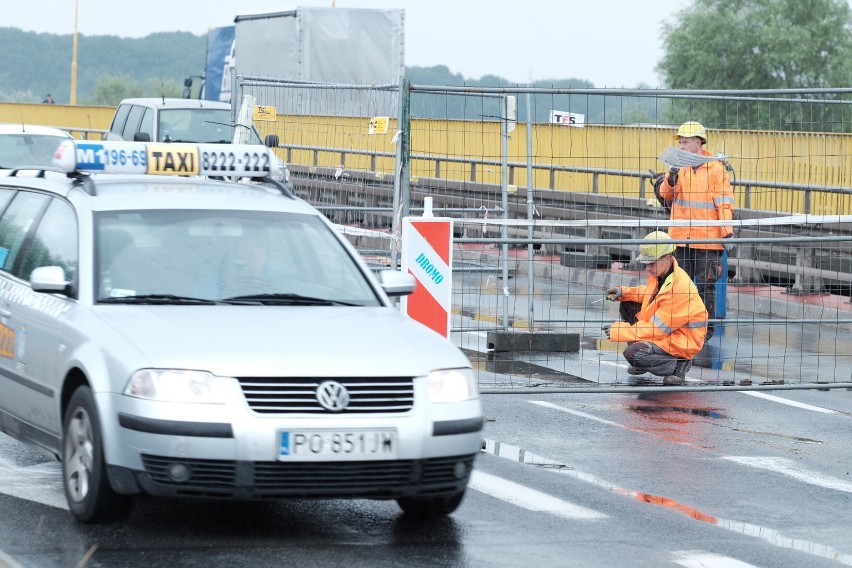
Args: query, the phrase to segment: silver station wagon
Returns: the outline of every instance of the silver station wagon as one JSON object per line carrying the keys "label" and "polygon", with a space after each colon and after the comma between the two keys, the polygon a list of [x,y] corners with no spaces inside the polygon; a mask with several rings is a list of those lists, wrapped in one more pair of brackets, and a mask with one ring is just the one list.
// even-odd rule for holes
{"label": "silver station wagon", "polygon": [[391,298],[414,290],[414,278],[393,270],[374,275],[337,228],[311,206],[293,196],[268,148],[257,145],[204,145],[66,141],[58,147],[53,164],[67,176],[0,178],[0,430],[60,458],[67,499],[72,515],[84,522],[116,521],[129,514],[135,494],[206,499],[362,498],[395,499],[406,515],[446,516],[460,505],[481,442],[482,414],[475,375],[466,357],[446,339],[398,312]]}

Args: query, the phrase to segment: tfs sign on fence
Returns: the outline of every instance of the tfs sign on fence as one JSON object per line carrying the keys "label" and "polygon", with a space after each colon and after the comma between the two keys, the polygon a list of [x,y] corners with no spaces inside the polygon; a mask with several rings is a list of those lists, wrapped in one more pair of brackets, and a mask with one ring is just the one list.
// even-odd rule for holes
{"label": "tfs sign on fence", "polygon": [[550,124],[559,124],[580,127],[584,127],[585,121],[585,115],[581,114],[566,112],[565,111],[551,110],[550,113]]}

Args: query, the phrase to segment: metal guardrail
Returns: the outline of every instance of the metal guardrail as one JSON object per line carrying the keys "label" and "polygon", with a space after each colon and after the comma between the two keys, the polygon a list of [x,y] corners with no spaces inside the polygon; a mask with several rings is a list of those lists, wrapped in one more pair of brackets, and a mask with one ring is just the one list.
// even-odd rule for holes
{"label": "metal guardrail", "polygon": [[[753,192],[755,188],[789,190],[803,193],[803,209],[801,213],[812,214],[813,194],[852,195],[852,187],[773,182],[769,181],[732,179],[733,188],[743,188],[744,209],[752,209]],[[600,176],[612,176],[634,178],[638,180],[639,199],[647,199],[647,190],[646,181],[652,178],[650,173],[631,170],[617,170],[601,168],[534,163],[532,169],[549,171],[549,186],[543,189],[556,190],[556,174],[560,172],[589,174],[593,176],[591,194],[599,194]],[[394,153],[360,150],[283,144],[278,147],[286,150],[288,164],[292,163],[292,151],[309,151],[313,153],[312,166],[319,167],[319,157],[322,152],[339,156],[339,163],[345,166],[347,155],[363,155],[370,156],[370,172],[376,172],[377,158],[396,158]],[[500,160],[484,160],[467,157],[437,156],[430,154],[411,154],[411,160],[434,161],[434,178],[441,179],[442,163],[461,163],[469,166],[470,177],[464,181],[477,183],[477,167],[501,167]],[[508,162],[508,184],[515,185],[515,170],[520,169],[526,170],[527,166],[526,162]]]}
{"label": "metal guardrail", "polygon": [[[105,140],[108,131],[103,129],[99,129],[75,127],[69,127],[57,126],[56,128],[63,130],[67,132],[76,138],[83,140]],[[75,136],[79,133],[79,137]]]}
{"label": "metal guardrail", "polygon": [[[737,243],[744,248],[729,259],[729,267],[736,272],[736,282],[759,283],[765,278],[801,293],[819,293],[823,290],[848,287],[852,282],[852,272],[844,267],[852,264],[852,243],[845,232],[830,224],[811,228],[814,235],[803,235],[788,228],[742,228]],[[582,228],[538,226],[534,230],[534,243],[560,250],[615,255],[615,260],[632,255],[636,243],[629,240],[641,237],[635,228],[618,226],[617,220],[637,219],[665,220],[663,209],[650,207],[641,199],[553,190],[536,190],[537,220],[615,220],[613,227],[592,227]],[[361,222],[367,227],[390,228],[393,215],[391,204],[393,185],[390,176],[377,177],[370,171],[348,170],[347,179],[334,179],[334,167],[294,165],[293,170],[297,194],[321,208],[336,221]],[[412,188],[412,195],[433,196],[433,209],[458,219],[480,219],[486,215],[494,219],[502,214],[502,208],[482,205],[499,199],[501,189],[498,185],[425,178],[418,178]],[[510,216],[521,219],[526,216],[525,191],[520,190],[508,204]],[[530,243],[526,226],[508,230],[511,239],[505,242],[511,246],[523,246]],[[773,216],[770,212],[755,210],[739,210],[739,216],[745,220]],[[467,237],[469,222],[456,228],[460,233],[459,243],[481,242]],[[819,258],[813,255],[809,242],[819,242],[821,253]],[[494,244],[503,243],[496,233],[481,240]],[[627,172],[638,178],[639,172]]]}

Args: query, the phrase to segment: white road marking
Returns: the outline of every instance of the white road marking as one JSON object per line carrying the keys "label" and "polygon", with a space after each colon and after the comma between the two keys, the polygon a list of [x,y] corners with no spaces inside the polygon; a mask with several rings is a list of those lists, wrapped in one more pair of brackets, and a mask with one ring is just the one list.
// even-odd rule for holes
{"label": "white road marking", "polygon": [[758,391],[739,391],[744,394],[755,397],[806,410],[833,415],[846,416],[846,413],[802,403],[771,395]]}
{"label": "white road marking", "polygon": [[556,410],[591,420],[608,425],[631,430],[633,429],[625,425],[597,417],[593,415],[559,406],[549,402],[531,400],[530,403],[546,408]]}
{"label": "white road marking", "polygon": [[[657,432],[649,431],[644,429],[626,425],[600,418],[593,415],[559,406],[545,401],[537,401],[531,400],[527,402],[546,408],[556,410],[598,422],[604,424],[616,427],[646,435],[657,436]],[[697,445],[689,441],[683,440],[677,440],[672,438],[667,441],[701,450],[708,450],[708,448]]]}
{"label": "white road marking", "polygon": [[44,463],[26,467],[16,466],[0,459],[0,493],[62,509],[68,509],[61,476],[61,463],[57,461]]}
{"label": "white road marking", "polygon": [[672,551],[673,562],[686,568],[758,568],[751,564],[722,555],[700,551]]}
{"label": "white road marking", "polygon": [[[666,505],[672,509],[687,514],[694,519],[739,534],[759,539],[779,548],[787,550],[795,550],[817,557],[826,558],[852,567],[852,554],[847,554],[828,545],[802,539],[790,538],[771,528],[708,515],[670,499],[666,499]],[[485,452],[511,461],[542,466],[542,470],[566,476],[589,483],[630,499],[648,503],[655,503],[645,498],[645,493],[622,487],[589,473],[578,471],[563,463],[546,457],[540,456],[512,445],[487,439]]]}
{"label": "white road marking", "polygon": [[605,514],[577,505],[498,477],[474,470],[470,479],[469,487],[517,506],[533,511],[543,512],[567,519],[596,519],[607,518]]}
{"label": "white road marking", "polygon": [[772,471],[812,485],[845,492],[852,493],[852,482],[847,481],[821,474],[803,467],[791,460],[785,458],[752,456],[723,456],[722,459],[761,469]]}

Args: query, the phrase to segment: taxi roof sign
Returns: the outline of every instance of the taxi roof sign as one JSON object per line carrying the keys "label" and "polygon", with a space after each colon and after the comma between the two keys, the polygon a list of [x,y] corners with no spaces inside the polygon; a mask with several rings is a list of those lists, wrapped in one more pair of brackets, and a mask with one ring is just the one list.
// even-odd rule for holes
{"label": "taxi roof sign", "polygon": [[198,144],[174,144],[109,141],[86,141],[64,140],[56,150],[53,161],[54,165],[66,172],[82,171],[89,172],[192,176],[196,175],[262,178],[276,176],[282,168],[280,160],[274,159],[271,149],[258,145]]}

